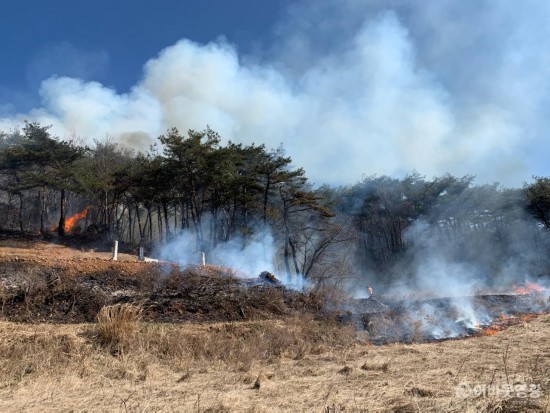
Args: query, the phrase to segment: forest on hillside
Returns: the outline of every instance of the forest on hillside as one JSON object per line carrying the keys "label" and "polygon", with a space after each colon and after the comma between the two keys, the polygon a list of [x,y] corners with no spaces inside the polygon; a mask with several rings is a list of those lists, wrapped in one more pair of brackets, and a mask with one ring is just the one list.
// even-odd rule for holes
{"label": "forest on hillside", "polygon": [[[520,188],[504,188],[497,184],[475,184],[473,176],[456,177],[449,174],[428,178],[414,171],[404,178],[369,176],[356,183],[338,187],[312,185],[301,168],[294,166],[282,147],[268,148],[263,145],[244,145],[224,140],[212,129],[182,133],[175,128],[168,130],[147,152],[138,152],[120,145],[113,140],[97,141],[91,146],[54,137],[47,126],[28,122],[19,130],[0,132],[0,230],[39,233],[46,237],[86,237],[108,241],[118,240],[134,247],[144,246],[149,252],[169,243],[183,232],[187,233],[191,250],[208,252],[230,242],[246,243],[266,231],[272,236],[281,271],[321,284],[351,279],[374,279],[382,285],[408,279],[442,261],[470,268],[476,276],[490,282],[498,277],[536,276],[550,271],[550,177],[537,177]],[[79,212],[83,216],[75,228],[67,228],[67,218]]]}

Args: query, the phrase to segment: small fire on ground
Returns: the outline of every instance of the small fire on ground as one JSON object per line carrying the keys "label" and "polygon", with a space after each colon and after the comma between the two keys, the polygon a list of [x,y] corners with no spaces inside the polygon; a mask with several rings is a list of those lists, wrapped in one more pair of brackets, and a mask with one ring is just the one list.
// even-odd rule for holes
{"label": "small fire on ground", "polygon": [[545,289],[545,288],[537,284],[533,283],[526,283],[524,286],[518,287],[514,285],[513,288],[514,292],[517,294],[525,295],[535,293],[540,293],[546,290]]}
{"label": "small fire on ground", "polygon": [[501,314],[493,320],[490,326],[481,326],[478,322],[475,327],[480,331],[480,335],[487,335],[489,336],[494,335],[506,329],[511,326],[519,324],[523,322],[527,322],[537,317],[543,313],[530,313],[524,314],[518,316]]}
{"label": "small fire on ground", "polygon": [[549,289],[534,283],[526,283],[519,286],[513,286],[508,293],[486,294],[432,298],[408,298],[397,301],[385,300],[383,296],[374,295],[368,298],[356,300],[354,311],[342,316],[344,320],[348,319],[366,332],[372,344],[385,344],[393,342],[427,342],[496,334],[513,325],[520,324],[550,311]]}

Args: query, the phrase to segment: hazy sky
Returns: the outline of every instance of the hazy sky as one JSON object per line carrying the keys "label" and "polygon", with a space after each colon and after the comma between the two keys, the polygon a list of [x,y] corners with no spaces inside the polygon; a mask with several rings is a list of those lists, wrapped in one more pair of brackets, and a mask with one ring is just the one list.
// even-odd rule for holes
{"label": "hazy sky", "polygon": [[90,141],[110,136],[135,147],[144,148],[169,127],[201,129],[209,125],[227,139],[245,143],[257,142],[276,148],[281,142],[297,166],[303,166],[314,183],[352,184],[365,175],[382,174],[400,176],[415,170],[430,177],[448,172],[459,175],[475,174],[478,183],[498,181],[506,185],[519,185],[534,175],[550,175],[548,142],[550,97],[550,2],[537,1],[442,0],[436,2],[377,0],[259,0],[144,1],[23,0],[3,3],[0,18],[0,131],[19,126],[24,118],[52,125],[52,131],[62,138],[77,135]]}

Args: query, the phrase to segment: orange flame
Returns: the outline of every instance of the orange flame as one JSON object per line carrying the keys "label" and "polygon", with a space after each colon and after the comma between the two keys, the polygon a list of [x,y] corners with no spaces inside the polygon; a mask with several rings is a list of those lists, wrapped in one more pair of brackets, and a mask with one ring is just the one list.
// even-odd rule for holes
{"label": "orange flame", "polygon": [[80,219],[85,218],[87,214],[90,207],[88,206],[82,211],[71,216],[67,218],[66,218],[64,226],[65,232],[69,233],[71,230]]}
{"label": "orange flame", "polygon": [[522,322],[526,322],[530,321],[535,318],[540,314],[537,313],[529,313],[519,316],[510,316],[503,314],[501,314],[493,320],[491,325],[483,328],[481,334],[490,336],[498,333],[513,325],[519,324]]}
{"label": "orange flame", "polygon": [[514,286],[514,292],[517,294],[526,295],[534,293],[541,292],[545,290],[545,288],[541,286],[534,283],[526,283],[525,286],[519,287]]}

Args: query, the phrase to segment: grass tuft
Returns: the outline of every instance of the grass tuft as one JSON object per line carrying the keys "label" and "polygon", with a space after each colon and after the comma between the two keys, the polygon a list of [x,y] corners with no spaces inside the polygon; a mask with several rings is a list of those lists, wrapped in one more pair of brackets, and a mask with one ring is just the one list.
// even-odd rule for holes
{"label": "grass tuft", "polygon": [[138,323],[141,312],[141,307],[125,303],[106,306],[101,309],[97,315],[97,323],[96,327],[97,337],[101,345],[116,351],[124,350],[130,342],[138,329]]}

